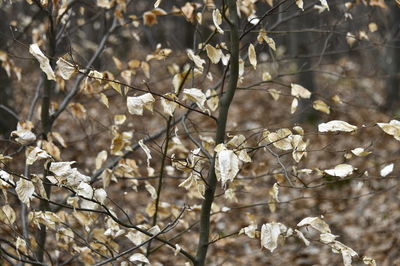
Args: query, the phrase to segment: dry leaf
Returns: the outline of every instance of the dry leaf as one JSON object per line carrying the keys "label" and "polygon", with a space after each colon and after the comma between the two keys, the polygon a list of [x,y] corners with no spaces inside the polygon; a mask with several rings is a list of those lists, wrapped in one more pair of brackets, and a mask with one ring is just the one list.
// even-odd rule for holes
{"label": "dry leaf", "polygon": [[56,80],[55,75],[50,65],[49,59],[44,55],[37,44],[31,44],[30,47],[29,51],[38,61],[40,65],[41,70],[46,74],[48,80]]}
{"label": "dry leaf", "polygon": [[248,52],[250,64],[252,65],[255,70],[257,66],[257,58],[255,49],[253,45],[254,44],[250,44],[248,48]]}
{"label": "dry leaf", "polygon": [[322,123],[318,125],[318,128],[319,132],[334,132],[338,131],[347,132],[352,132],[356,130],[357,130],[357,126],[352,125],[344,121],[338,120],[333,120],[331,121],[326,123]]}
{"label": "dry leaf", "polygon": [[326,103],[321,100],[317,100],[313,102],[313,108],[316,110],[323,112],[327,114],[330,114],[330,108]]}

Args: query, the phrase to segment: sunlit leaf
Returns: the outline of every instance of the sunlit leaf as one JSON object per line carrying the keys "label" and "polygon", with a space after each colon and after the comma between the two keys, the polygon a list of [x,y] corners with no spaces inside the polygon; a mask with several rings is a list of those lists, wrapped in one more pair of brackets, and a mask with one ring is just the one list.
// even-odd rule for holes
{"label": "sunlit leaf", "polygon": [[394,164],[392,163],[390,164],[389,164],[385,166],[380,170],[380,174],[382,177],[386,177],[388,175],[393,172],[394,166]]}
{"label": "sunlit leaf", "polygon": [[[231,150],[225,149],[224,145],[220,144],[221,150],[217,152],[216,169],[216,174],[218,178],[219,181],[221,181],[223,187],[229,181],[233,181],[239,171],[239,160],[236,154]],[[218,146],[215,148],[218,150]]]}
{"label": "sunlit leaf", "polygon": [[313,102],[313,108],[316,110],[323,112],[327,114],[330,114],[330,108],[326,103],[321,100],[317,100]]}
{"label": "sunlit leaf", "polygon": [[253,45],[254,44],[250,44],[248,48],[248,54],[250,63],[253,67],[255,70],[257,66],[257,57],[255,49]]}
{"label": "sunlit leaf", "polygon": [[378,126],[386,133],[392,136],[397,140],[400,141],[400,121],[396,120],[392,120],[388,123],[377,123]]}
{"label": "sunlit leaf", "polygon": [[155,100],[151,93],[147,93],[145,94],[140,96],[134,97],[127,97],[127,105],[129,113],[136,115],[143,115],[143,112],[144,108],[153,111],[153,104]]}
{"label": "sunlit leaf", "polygon": [[222,55],[222,51],[221,50],[216,48],[209,44],[208,43],[205,47],[206,49],[207,55],[213,64],[218,64],[218,63],[220,60]]}
{"label": "sunlit leaf", "polygon": [[217,31],[221,34],[225,33],[224,32],[220,26],[222,23],[222,16],[219,10],[220,9],[215,9],[212,14],[214,26],[216,27]]}
{"label": "sunlit leaf", "polygon": [[183,92],[184,98],[182,99],[188,99],[196,103],[200,109],[205,110],[205,106],[204,105],[206,101],[206,95],[200,90],[196,88],[192,88],[190,89],[184,89]]}
{"label": "sunlit leaf", "polygon": [[46,74],[48,80],[56,80],[55,75],[52,68],[51,68],[49,60],[42,52],[37,44],[31,44],[30,47],[29,51],[38,61],[40,65],[41,70]]}
{"label": "sunlit leaf", "polygon": [[352,165],[346,164],[339,164],[332,169],[328,169],[324,170],[325,173],[330,175],[338,177],[343,178],[352,174],[355,169]]}
{"label": "sunlit leaf", "polygon": [[147,165],[149,168],[150,164],[150,160],[152,159],[151,153],[149,148],[144,144],[143,139],[141,141],[140,139],[138,143],[145,153],[147,157]]}
{"label": "sunlit leaf", "polygon": [[136,253],[134,254],[129,257],[129,261],[132,262],[136,263],[137,264],[143,263],[150,264],[149,260],[142,254],[138,253]]}
{"label": "sunlit leaf", "polygon": [[328,224],[319,217],[307,217],[305,218],[297,224],[298,227],[307,226],[309,225],[321,233],[331,233],[331,231]]}
{"label": "sunlit leaf", "polygon": [[319,132],[334,132],[338,131],[345,132],[352,132],[356,130],[357,130],[357,126],[352,125],[344,121],[338,120],[333,120],[331,121],[326,123],[322,123],[318,125],[318,128]]}
{"label": "sunlit leaf", "polygon": [[29,206],[30,205],[30,201],[33,197],[34,191],[34,186],[32,182],[24,179],[23,178],[19,178],[21,179],[17,182],[15,190],[19,199],[24,203],[28,205]]}
{"label": "sunlit leaf", "polygon": [[291,95],[295,97],[298,97],[307,99],[311,97],[311,92],[302,86],[301,85],[292,83],[291,86]]}

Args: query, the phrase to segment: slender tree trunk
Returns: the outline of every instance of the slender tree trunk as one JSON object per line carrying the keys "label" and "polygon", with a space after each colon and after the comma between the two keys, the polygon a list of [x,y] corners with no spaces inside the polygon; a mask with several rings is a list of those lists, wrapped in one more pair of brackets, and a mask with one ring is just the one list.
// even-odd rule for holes
{"label": "slender tree trunk", "polygon": [[[236,0],[228,0],[226,2],[228,6],[230,15],[230,52],[231,56],[230,61],[230,72],[228,85],[220,101],[220,106],[217,124],[217,130],[215,140],[216,145],[224,142],[226,133],[226,126],[230,105],[233,99],[237,86],[239,70],[239,35],[238,31],[239,19],[237,13]],[[210,218],[211,206],[214,200],[214,195],[217,184],[217,180],[215,172],[215,154],[210,169],[207,182],[207,186],[202,204],[200,220],[199,240],[197,250],[195,266],[205,266],[209,240],[210,226]]]}
{"label": "slender tree trunk", "polygon": [[400,16],[400,9],[395,6],[390,6],[390,19],[389,23],[392,27],[390,34],[390,40],[386,49],[387,56],[385,58],[385,63],[387,68],[388,78],[386,81],[386,101],[385,105],[383,109],[392,112],[397,110],[400,98],[399,87],[400,79]]}

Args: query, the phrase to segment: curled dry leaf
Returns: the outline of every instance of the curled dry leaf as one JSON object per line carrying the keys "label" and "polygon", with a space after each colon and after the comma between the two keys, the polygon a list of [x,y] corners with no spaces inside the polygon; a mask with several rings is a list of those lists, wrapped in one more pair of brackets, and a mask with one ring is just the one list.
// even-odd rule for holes
{"label": "curled dry leaf", "polygon": [[71,63],[60,57],[56,63],[58,71],[58,72],[63,79],[65,80],[69,80],[74,74],[78,72],[78,71],[75,66]]}
{"label": "curled dry leaf", "polygon": [[324,170],[325,173],[330,175],[342,178],[346,177],[352,174],[355,169],[352,165],[346,164],[340,164],[331,169]]}
{"label": "curled dry leaf", "polygon": [[396,120],[392,120],[388,123],[377,123],[378,126],[386,133],[392,136],[397,140],[400,141],[400,121]]}
{"label": "curled dry leaf", "polygon": [[96,170],[101,168],[103,164],[107,159],[108,155],[106,150],[102,150],[104,151],[99,152],[96,157],[95,162],[95,164]]}
{"label": "curled dry leaf", "polygon": [[302,98],[309,99],[311,96],[311,92],[302,86],[301,85],[292,83],[291,86],[291,95],[298,98]]}
{"label": "curled dry leaf", "polygon": [[152,112],[153,110],[153,104],[155,100],[151,93],[147,93],[145,94],[140,96],[134,97],[127,97],[127,105],[129,113],[136,115],[143,115],[143,113],[144,107]]}
{"label": "curled dry leaf", "polygon": [[372,153],[369,151],[365,151],[364,148],[359,147],[359,148],[352,149],[351,152],[355,155],[361,157],[366,156]]}
{"label": "curled dry leaf", "polygon": [[140,253],[136,253],[134,254],[129,257],[129,261],[132,262],[139,264],[142,263],[150,264],[149,260],[142,254]]}
{"label": "curled dry leaf", "polygon": [[19,199],[24,203],[29,206],[30,205],[30,201],[33,197],[34,191],[34,186],[32,182],[24,179],[23,178],[19,178],[21,179],[17,182],[15,190]]}
{"label": "curled dry leaf", "polygon": [[321,233],[331,233],[331,231],[328,224],[319,217],[307,217],[305,218],[297,224],[298,227],[307,226],[309,225]]}
{"label": "curled dry leaf", "polygon": [[280,235],[287,234],[290,229],[288,231],[288,228],[284,225],[280,223],[272,222],[271,223],[263,224],[261,228],[261,246],[266,248],[272,252],[277,248],[278,244],[279,237]]}
{"label": "curled dry leaf", "polygon": [[26,160],[26,164],[28,165],[32,165],[35,161],[43,159],[48,159],[52,157],[47,153],[47,152],[43,150],[38,147],[34,147],[28,154]]}
{"label": "curled dry leaf", "polygon": [[298,7],[299,8],[303,11],[304,11],[304,5],[303,0],[296,0],[296,4]]}
{"label": "curled dry leaf", "polygon": [[323,112],[327,114],[330,114],[330,108],[326,103],[321,100],[317,100],[313,102],[313,108],[316,110]]}
{"label": "curled dry leaf", "polygon": [[15,141],[19,143],[20,144],[25,145],[30,143],[36,140],[36,135],[32,132],[31,131],[33,127],[33,124],[29,121],[19,121],[17,125],[17,129],[16,131],[12,131],[11,134],[12,137],[16,137]]}
{"label": "curled dry leaf", "polygon": [[173,99],[176,100],[177,98],[175,94],[171,93],[168,93],[164,95],[166,97],[162,97],[161,100],[161,104],[164,113],[172,117],[175,110],[178,105],[177,103],[171,100],[167,100],[169,99]]}
{"label": "curled dry leaf", "polygon": [[204,110],[206,109],[204,105],[207,99],[205,94],[200,90],[196,88],[192,88],[190,89],[184,89],[183,92],[183,96],[184,94],[183,100],[188,99],[196,103],[198,107],[202,110]]}
{"label": "curled dry leaf", "polygon": [[318,128],[319,132],[334,132],[338,131],[345,132],[352,132],[356,130],[357,128],[357,126],[352,125],[344,121],[338,120],[333,120],[331,121],[326,123],[322,123],[318,125]]}
{"label": "curled dry leaf", "polygon": [[222,16],[219,10],[220,9],[215,9],[212,14],[214,26],[216,27],[217,31],[221,34],[225,33],[224,32],[220,26],[222,23]]}
{"label": "curled dry leaf", "polygon": [[291,104],[291,114],[294,114],[296,112],[298,105],[298,99],[296,98],[294,98]]}
{"label": "curled dry leaf", "polygon": [[223,55],[221,50],[216,48],[209,44],[208,43],[205,47],[206,49],[207,55],[213,64],[218,64],[221,59],[221,58]]}
{"label": "curled dry leaf", "polygon": [[255,70],[257,66],[257,57],[255,49],[253,44],[250,44],[248,48],[248,54],[250,63],[253,67]]}
{"label": "curled dry leaf", "polygon": [[98,201],[99,202],[101,203],[99,204],[104,204],[106,197],[107,199],[107,194],[105,190],[101,188],[100,189],[96,189],[94,193],[94,199]]}
{"label": "curled dry leaf", "polygon": [[226,149],[226,147],[222,144],[220,144],[215,148],[217,152],[217,157],[215,165],[216,165],[215,169],[218,180],[222,182],[222,186],[225,186],[228,181],[233,181],[239,171],[239,160],[236,154],[231,150]]}
{"label": "curled dry leaf", "polygon": [[152,158],[150,150],[144,143],[143,138],[141,141],[140,139],[138,143],[139,145],[143,150],[146,154],[147,158],[147,164],[148,168],[150,165],[150,161]]}
{"label": "curled dry leaf", "polygon": [[202,72],[204,69],[203,64],[205,64],[206,63],[204,59],[203,59],[199,56],[194,54],[193,50],[189,49],[187,50],[187,54],[189,58],[189,59],[193,61],[198,69]]}
{"label": "curled dry leaf", "polygon": [[29,52],[36,58],[40,65],[41,70],[46,74],[48,80],[56,80],[54,72],[50,65],[49,59],[44,55],[37,44],[31,44],[30,47]]}
{"label": "curled dry leaf", "polygon": [[255,224],[250,224],[249,226],[245,227],[240,230],[239,234],[243,234],[243,233],[247,235],[250,238],[255,238],[256,236],[257,225]]}

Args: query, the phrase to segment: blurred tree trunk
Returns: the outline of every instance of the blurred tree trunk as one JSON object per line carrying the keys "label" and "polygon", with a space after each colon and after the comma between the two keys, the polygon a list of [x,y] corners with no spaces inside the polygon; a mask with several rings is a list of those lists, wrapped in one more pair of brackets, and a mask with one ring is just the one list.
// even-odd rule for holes
{"label": "blurred tree trunk", "polygon": [[[0,104],[13,111],[15,110],[11,107],[13,104],[13,95],[12,90],[11,81],[4,69],[0,67]],[[18,121],[10,112],[0,107],[0,133],[7,137],[11,131],[15,129]],[[8,27],[8,19],[4,10],[0,10],[0,15],[2,22],[0,25],[0,32],[3,34],[0,34],[0,50],[5,49],[9,38],[11,38]]]}
{"label": "blurred tree trunk", "polygon": [[394,112],[398,109],[399,97],[400,97],[399,90],[399,85],[400,79],[399,75],[400,69],[400,8],[394,6],[390,7],[389,25],[391,26],[390,33],[389,41],[387,45],[386,51],[385,62],[387,70],[388,77],[386,80],[386,99],[385,104],[382,108],[386,111]]}
{"label": "blurred tree trunk", "polygon": [[[297,76],[297,83],[304,87],[313,93],[316,91],[314,79],[314,71],[309,71],[312,67],[312,58],[307,56],[312,52],[311,45],[312,47],[312,35],[308,32],[303,32],[301,33],[297,33],[289,34],[289,52],[292,57],[297,58],[293,61],[297,64],[297,69],[299,72]],[[296,118],[297,122],[309,121],[311,122],[317,119],[318,115],[316,111],[312,108],[312,99],[300,99]],[[315,20],[308,17],[301,17],[297,19],[290,20],[288,24],[289,28],[289,31],[307,27],[307,25],[311,25]],[[311,19],[313,21],[308,21]]]}

